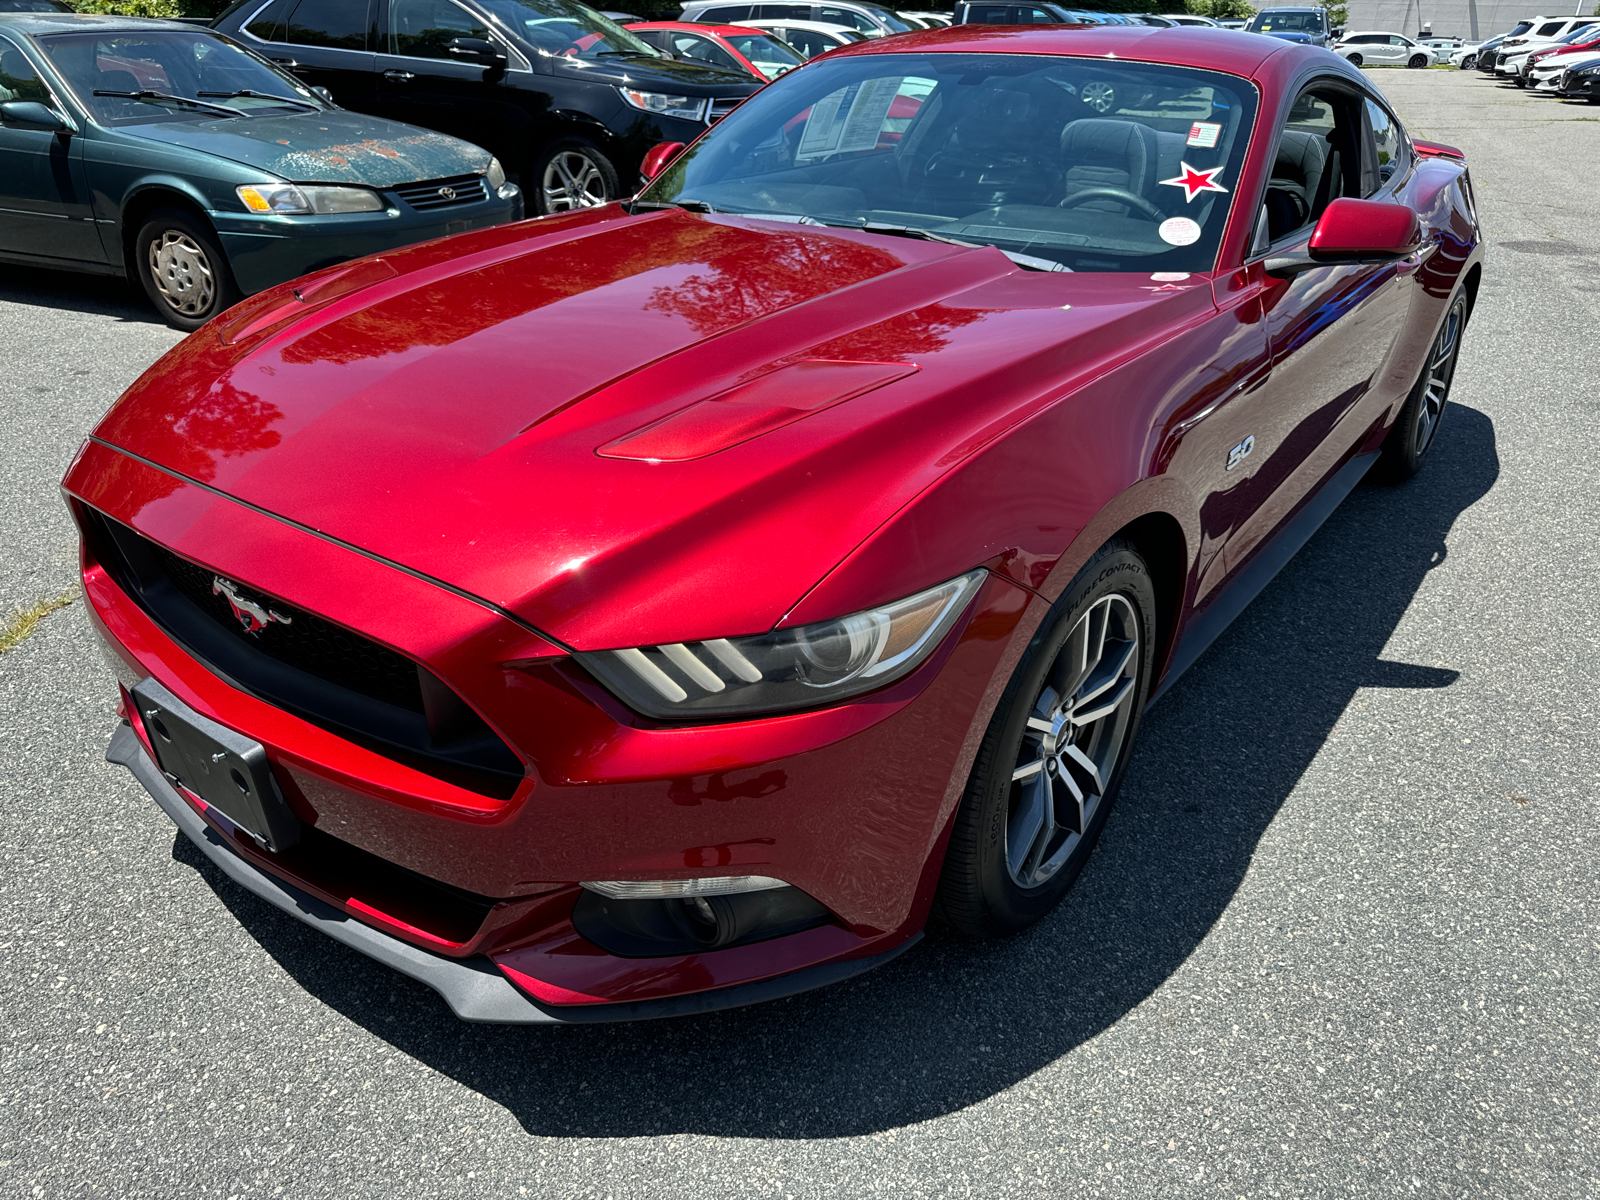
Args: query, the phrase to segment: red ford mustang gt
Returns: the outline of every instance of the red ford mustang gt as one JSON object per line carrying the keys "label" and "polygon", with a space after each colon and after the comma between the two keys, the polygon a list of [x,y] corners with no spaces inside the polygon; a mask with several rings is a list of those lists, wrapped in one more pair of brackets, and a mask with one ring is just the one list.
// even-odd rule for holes
{"label": "red ford mustang gt", "polygon": [[1435,438],[1482,267],[1473,196],[1460,153],[1411,138],[1358,70],[1325,51],[1221,31],[1058,27],[945,29],[850,47],[783,76],[674,158],[635,200],[428,244],[330,269],[253,298],[185,340],[128,391],[84,444],[63,485],[82,532],[84,590],[119,677],[125,718],[110,747],[189,837],[237,881],[332,936],[435,987],[465,1019],[567,1023],[700,1011],[787,994],[869,969],[913,945],[931,918],[968,936],[1002,936],[1042,917],[1072,884],[1105,824],[1142,715],[1373,466],[1397,479],[1420,468]]}

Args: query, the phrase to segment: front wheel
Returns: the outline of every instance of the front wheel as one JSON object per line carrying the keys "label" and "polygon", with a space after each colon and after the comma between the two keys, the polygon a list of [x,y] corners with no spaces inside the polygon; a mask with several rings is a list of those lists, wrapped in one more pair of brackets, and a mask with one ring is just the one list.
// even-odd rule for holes
{"label": "front wheel", "polygon": [[195,330],[239,300],[240,296],[223,251],[209,223],[179,208],[163,208],[151,213],[134,238],[135,271],[151,303],[169,325],[186,332]]}
{"label": "front wheel", "polygon": [[1477,65],[1476,56],[1463,59],[1460,65],[1460,69],[1467,70],[1475,69]]}
{"label": "front wheel", "polygon": [[535,208],[539,216],[604,205],[619,196],[618,177],[609,159],[590,143],[577,139],[564,139],[549,146],[535,156],[530,174]]}
{"label": "front wheel", "polygon": [[1016,933],[1048,913],[1074,884],[1103,828],[1125,768],[1148,691],[1152,664],[1155,592],[1146,564],[1131,544],[1116,539],[1095,553],[1051,609],[1008,685],[981,744],[951,835],[938,889],[938,913],[945,925],[966,936],[995,937]]}
{"label": "front wheel", "polygon": [[1396,482],[1409,478],[1420,471],[1434,442],[1445,412],[1467,314],[1467,300],[1464,292],[1458,292],[1450,305],[1426,360],[1422,374],[1404,403],[1384,444],[1380,464],[1380,476]]}
{"label": "front wheel", "polygon": [[1409,60],[1407,65],[1409,69],[1421,69],[1427,67],[1429,62],[1428,57],[1421,55],[1414,55]]}

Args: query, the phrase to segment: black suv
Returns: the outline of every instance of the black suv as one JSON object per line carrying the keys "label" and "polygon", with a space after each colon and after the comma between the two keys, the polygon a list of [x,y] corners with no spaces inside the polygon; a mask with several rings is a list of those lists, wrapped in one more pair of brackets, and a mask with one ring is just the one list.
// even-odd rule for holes
{"label": "black suv", "polygon": [[346,108],[409,123],[465,139],[486,148],[520,178],[532,212],[542,214],[601,204],[635,190],[641,158],[661,141],[688,142],[762,85],[745,75],[666,56],[607,18],[572,0],[238,0],[215,20],[212,26],[295,74]]}

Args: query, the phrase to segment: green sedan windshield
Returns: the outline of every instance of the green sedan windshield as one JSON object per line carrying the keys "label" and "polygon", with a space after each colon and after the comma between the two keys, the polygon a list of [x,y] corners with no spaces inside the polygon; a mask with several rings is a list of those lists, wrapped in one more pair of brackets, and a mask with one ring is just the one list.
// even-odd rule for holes
{"label": "green sedan windshield", "polygon": [[97,122],[111,126],[196,117],[211,119],[254,112],[314,111],[322,107],[311,90],[217,36],[199,31],[159,31],[100,34],[79,33],[42,36],[36,40]]}

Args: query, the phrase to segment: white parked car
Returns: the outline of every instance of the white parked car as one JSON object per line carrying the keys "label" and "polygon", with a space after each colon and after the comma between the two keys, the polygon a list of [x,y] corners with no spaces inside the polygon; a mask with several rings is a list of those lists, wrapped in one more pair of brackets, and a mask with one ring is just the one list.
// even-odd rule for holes
{"label": "white parked car", "polygon": [[1481,41],[1464,43],[1451,54],[1448,59],[1449,64],[1461,69],[1473,69],[1476,65],[1478,50],[1483,45]]}
{"label": "white parked car", "polygon": [[1462,47],[1462,41],[1457,38],[1424,38],[1418,40],[1418,44],[1428,49],[1432,55],[1434,65],[1448,63],[1454,53]]}
{"label": "white parked car", "polygon": [[819,22],[786,19],[780,20],[753,19],[737,22],[742,25],[753,27],[775,35],[808,59],[832,49],[866,39],[867,35],[854,28]]}
{"label": "white parked car", "polygon": [[858,30],[869,38],[913,31],[915,27],[886,7],[857,0],[836,0],[826,4],[762,3],[724,3],[719,0],[684,0],[680,19],[687,22],[715,24],[753,24],[768,21],[802,21],[844,26]]}
{"label": "white parked car", "polygon": [[952,14],[923,11],[916,11],[898,10],[902,17],[920,19],[928,28],[938,28],[952,25]]}
{"label": "white parked car", "polygon": [[1558,91],[1562,76],[1569,70],[1578,70],[1600,65],[1600,50],[1564,55],[1547,59],[1534,66],[1528,73],[1528,85],[1537,91]]}
{"label": "white parked car", "polygon": [[1432,65],[1433,57],[1431,50],[1400,34],[1377,31],[1359,31],[1346,34],[1330,48],[1357,66],[1400,66],[1419,69]]}
{"label": "white parked car", "polygon": [[1521,86],[1526,86],[1526,78],[1529,56],[1535,52],[1585,40],[1592,36],[1597,27],[1592,19],[1552,38],[1531,38],[1523,41],[1507,52],[1506,47],[1510,41],[1502,45],[1500,57],[1495,68],[1496,75],[1506,77]]}
{"label": "white parked car", "polygon": [[1207,17],[1185,13],[1170,13],[1159,15],[1176,25],[1218,28],[1222,27],[1217,21]]}

